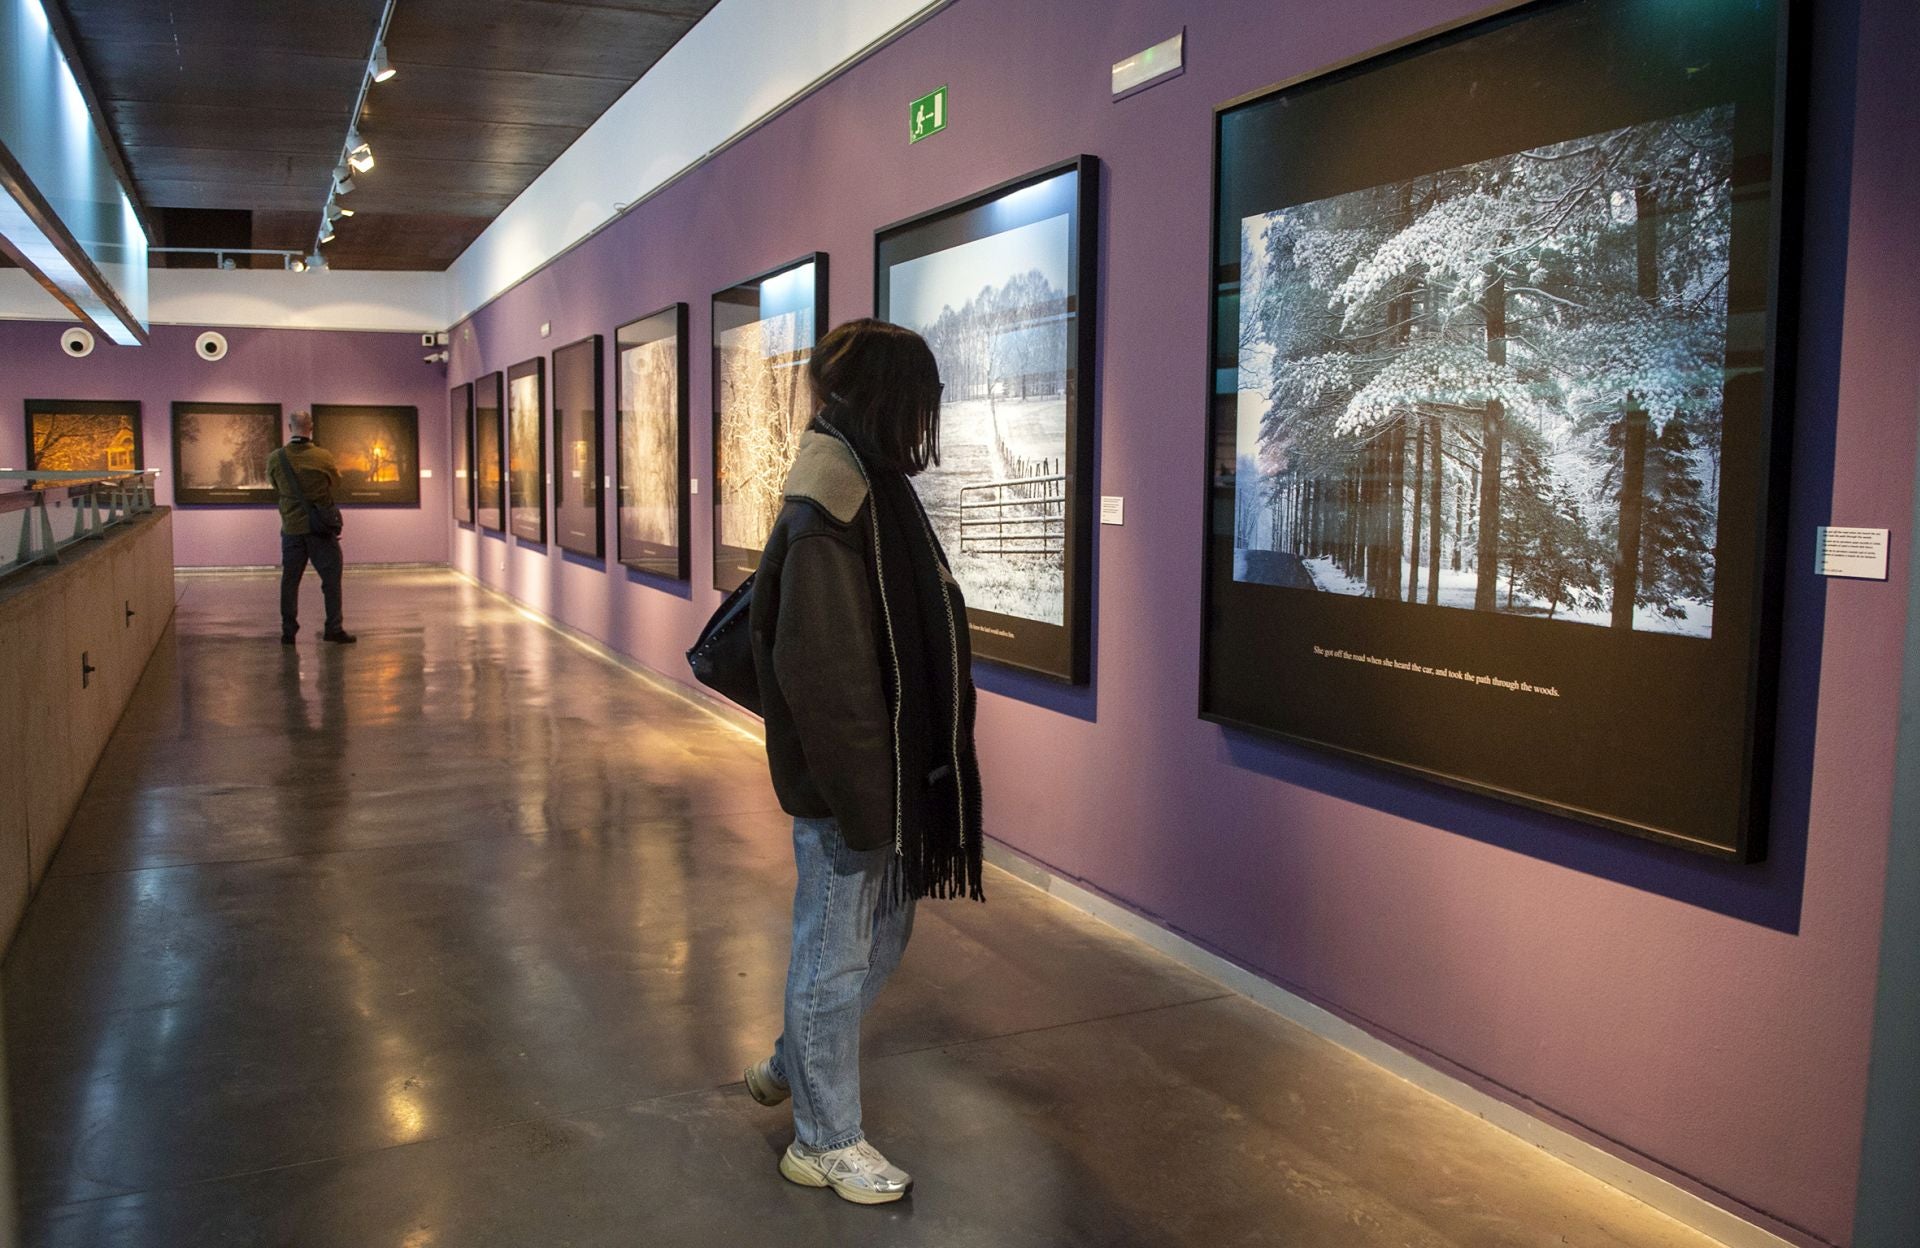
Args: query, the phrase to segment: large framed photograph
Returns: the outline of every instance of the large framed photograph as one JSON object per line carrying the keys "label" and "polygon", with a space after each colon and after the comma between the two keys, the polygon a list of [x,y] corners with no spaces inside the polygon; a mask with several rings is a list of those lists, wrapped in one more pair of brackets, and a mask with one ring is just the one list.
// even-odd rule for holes
{"label": "large framed photograph", "polygon": [[1788,389],[1780,380],[1794,233],[1786,0],[1540,0],[1223,107],[1216,116],[1214,356],[1201,714],[1715,856],[1748,861],[1763,853],[1772,733]]}
{"label": "large framed photograph", "polygon": [[408,406],[350,405],[316,405],[312,408],[315,444],[333,452],[341,476],[333,497],[339,505],[418,507],[420,502],[417,408]]}
{"label": "large framed photograph", "polygon": [[506,460],[503,422],[504,412],[503,374],[496,371],[483,376],[474,383],[474,439],[475,455],[474,480],[476,521],[481,529],[503,534],[507,527],[506,504]]}
{"label": "large framed photograph", "polygon": [[473,383],[465,383],[449,391],[450,438],[453,456],[452,503],[454,519],[460,523],[471,524],[474,520],[474,460]]}
{"label": "large framed photograph", "polygon": [[876,315],[920,332],[935,353],[943,386],[939,462],[914,481],[966,597],[974,655],[1080,684],[1088,680],[1091,592],[1092,458],[1096,388],[1091,377],[1097,261],[1097,161],[1085,155],[879,231],[876,237]]}
{"label": "large framed photograph", "polygon": [[546,484],[545,360],[537,357],[509,368],[507,375],[506,441],[509,530],[515,537],[541,544],[547,540],[546,517]]}
{"label": "large framed photograph", "polygon": [[138,401],[26,400],[24,407],[28,470],[95,472],[129,472],[143,467],[141,436],[141,406]]}
{"label": "large framed photograph", "polygon": [[714,586],[721,591],[733,590],[755,571],[761,551],[781,507],[785,478],[812,411],[805,371],[818,333],[826,321],[827,256],[818,252],[714,294],[712,301],[714,424]]}
{"label": "large framed photograph", "polygon": [[282,408],[277,404],[174,402],[172,406],[172,436],[174,501],[178,505],[217,506],[256,506],[276,504],[277,492],[269,477],[266,458],[282,443]]}
{"label": "large framed photograph", "polygon": [[602,379],[602,337],[596,334],[553,351],[554,519],[558,544],[565,550],[595,558],[604,556],[604,511]]}
{"label": "large framed photograph", "polygon": [[619,327],[615,334],[616,471],[617,477],[616,540],[619,563],[656,576],[685,581],[690,575],[689,413],[687,304],[680,303]]}

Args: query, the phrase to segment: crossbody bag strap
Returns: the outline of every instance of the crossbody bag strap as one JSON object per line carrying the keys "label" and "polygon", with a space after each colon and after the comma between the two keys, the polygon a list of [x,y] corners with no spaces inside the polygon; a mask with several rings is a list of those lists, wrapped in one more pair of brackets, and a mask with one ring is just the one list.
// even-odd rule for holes
{"label": "crossbody bag strap", "polygon": [[300,499],[306,511],[309,521],[311,533],[315,536],[326,536],[327,530],[319,516],[317,508],[299,480],[296,470],[283,447],[273,452],[271,457],[278,457],[280,463],[285,469],[285,473],[293,488],[292,492]]}

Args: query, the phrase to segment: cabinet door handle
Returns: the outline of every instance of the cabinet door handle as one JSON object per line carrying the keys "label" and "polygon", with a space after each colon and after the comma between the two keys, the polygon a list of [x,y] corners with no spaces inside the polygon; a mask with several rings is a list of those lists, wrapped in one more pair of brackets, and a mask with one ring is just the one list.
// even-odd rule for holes
{"label": "cabinet door handle", "polygon": [[83,690],[90,686],[90,676],[99,669],[95,666],[90,664],[88,652],[83,651],[81,665]]}

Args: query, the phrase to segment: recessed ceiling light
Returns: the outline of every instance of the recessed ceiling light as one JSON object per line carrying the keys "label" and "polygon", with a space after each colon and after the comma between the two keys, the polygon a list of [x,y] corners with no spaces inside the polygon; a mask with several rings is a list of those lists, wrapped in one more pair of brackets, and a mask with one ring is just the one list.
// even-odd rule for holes
{"label": "recessed ceiling light", "polygon": [[386,47],[383,42],[375,45],[372,63],[372,80],[377,83],[383,83],[394,77],[396,71],[389,61]]}

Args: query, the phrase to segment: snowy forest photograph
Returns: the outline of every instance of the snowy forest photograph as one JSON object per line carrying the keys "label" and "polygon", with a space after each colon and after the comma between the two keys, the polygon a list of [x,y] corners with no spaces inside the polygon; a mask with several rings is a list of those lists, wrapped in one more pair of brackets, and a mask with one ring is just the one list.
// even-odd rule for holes
{"label": "snowy forest photograph", "polygon": [[618,346],[617,373],[618,534],[620,559],[652,569],[663,560],[671,565],[670,574],[679,575],[678,553],[681,543],[680,451],[681,424],[680,338],[671,331],[664,336]]}
{"label": "snowy forest photograph", "polygon": [[1065,624],[1068,526],[1068,373],[1075,311],[1070,299],[1071,220],[1064,212],[893,265],[887,272],[887,318],[921,333],[933,351],[944,386],[939,436],[940,462],[914,481],[971,609],[1059,626]]}
{"label": "snowy forest photograph", "polygon": [[601,336],[595,334],[556,349],[552,354],[551,414],[555,461],[552,466],[554,539],[561,548],[596,560],[603,555],[604,543],[601,383]]}
{"label": "snowy forest photograph", "polygon": [[132,471],[140,467],[139,403],[28,401],[26,406],[28,467],[54,471]]}
{"label": "snowy forest photograph", "polygon": [[534,542],[546,541],[546,463],[543,402],[543,362],[536,360],[509,373],[507,403],[507,426],[509,517],[510,531],[518,538]]}
{"label": "snowy forest photograph", "polygon": [[267,467],[267,458],[281,443],[281,412],[277,406],[244,404],[176,404],[173,413],[173,430],[176,501],[192,504],[245,503],[272,502],[275,492]]}
{"label": "snowy forest photograph", "polygon": [[1729,104],[1594,134],[1244,218],[1240,238],[1239,382],[1234,493],[1234,580],[1704,639],[1713,634],[1732,217],[1733,109]]}
{"label": "snowy forest photograph", "polygon": [[785,479],[811,414],[806,369],[816,337],[814,302],[819,262],[810,261],[726,292],[714,299],[715,487],[716,519],[715,586],[730,590],[752,572],[782,504]]}

